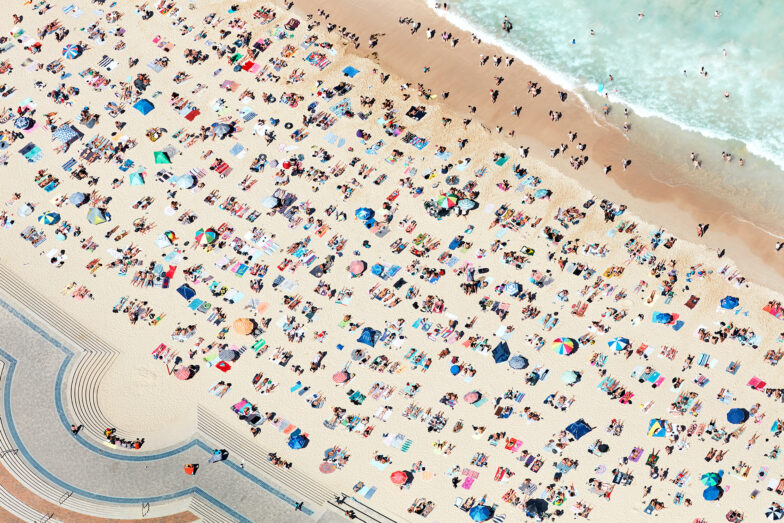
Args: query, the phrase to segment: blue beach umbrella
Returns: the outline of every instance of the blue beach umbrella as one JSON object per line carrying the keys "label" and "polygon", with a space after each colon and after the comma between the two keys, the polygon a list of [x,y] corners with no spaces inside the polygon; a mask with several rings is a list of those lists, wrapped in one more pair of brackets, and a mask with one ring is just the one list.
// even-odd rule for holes
{"label": "blue beach umbrella", "polygon": [[722,496],[724,491],[721,487],[714,485],[715,486],[710,486],[704,490],[702,494],[704,499],[710,501],[717,500]]}
{"label": "blue beach umbrella", "polygon": [[291,437],[288,442],[288,446],[292,449],[296,450],[305,448],[309,443],[309,439],[301,434]]}
{"label": "blue beach umbrella", "polygon": [[722,482],[723,474],[723,470],[718,472],[711,472],[703,474],[700,479],[703,485],[710,487],[718,485]]}
{"label": "blue beach umbrella", "polygon": [[493,515],[494,511],[491,507],[484,505],[479,505],[471,508],[469,515],[473,521],[481,522],[489,520]]}
{"label": "blue beach umbrella", "polygon": [[728,411],[726,418],[729,423],[735,424],[739,424],[743,423],[748,420],[750,415],[749,411],[744,408],[733,408]]}
{"label": "blue beach umbrella", "polygon": [[721,300],[720,304],[723,309],[731,310],[739,305],[739,298],[731,296],[727,296]]}
{"label": "blue beach umbrella", "polygon": [[608,343],[609,347],[616,351],[620,351],[625,349],[629,346],[630,342],[627,338],[621,337],[614,338]]}
{"label": "blue beach umbrella", "polygon": [[52,225],[56,223],[60,220],[60,215],[55,212],[47,211],[49,212],[45,212],[38,217],[38,221],[46,225]]}

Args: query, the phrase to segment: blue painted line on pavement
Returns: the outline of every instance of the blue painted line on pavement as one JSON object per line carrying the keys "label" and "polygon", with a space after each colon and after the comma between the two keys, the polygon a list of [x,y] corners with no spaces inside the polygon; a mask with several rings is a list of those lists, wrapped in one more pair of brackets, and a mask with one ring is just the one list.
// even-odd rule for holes
{"label": "blue painted line on pavement", "polygon": [[[51,482],[67,490],[86,498],[112,503],[130,504],[135,503],[155,503],[178,498],[182,496],[194,494],[198,495],[231,516],[241,521],[251,521],[198,487],[194,487],[181,491],[154,497],[138,498],[127,498],[99,495],[71,485],[53,475],[34,459],[23,443],[16,429],[11,408],[11,385],[17,360],[1,348],[0,355],[9,362],[9,368],[4,385],[4,398],[3,405],[9,430],[20,452],[34,468]],[[74,356],[74,352],[54,338],[38,325],[5,301],[0,298],[0,305],[20,321],[62,352],[65,356],[56,376],[54,395],[56,411],[64,429],[70,431],[70,424],[65,413],[62,398],[62,390],[67,368]],[[181,446],[162,453],[137,455],[112,453],[95,446],[82,437],[78,435],[75,440],[86,448],[100,456],[118,460],[136,462],[145,462],[169,458],[196,446],[211,454],[214,448],[196,438]],[[286,503],[294,507],[298,502],[257,476],[249,472],[228,459],[224,463],[237,473]],[[310,516],[314,515],[314,510],[303,506],[302,512]]]}

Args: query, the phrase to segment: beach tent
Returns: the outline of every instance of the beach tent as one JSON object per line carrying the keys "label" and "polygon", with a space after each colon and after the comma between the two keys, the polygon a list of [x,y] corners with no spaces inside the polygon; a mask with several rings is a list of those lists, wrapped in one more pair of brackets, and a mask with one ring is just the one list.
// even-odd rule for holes
{"label": "beach tent", "polygon": [[154,159],[156,164],[171,164],[171,161],[167,153],[163,151],[158,151],[154,152]]}
{"label": "beach tent", "polygon": [[650,420],[648,431],[647,434],[652,437],[664,437],[666,434],[666,420],[654,418]]}
{"label": "beach tent", "polygon": [[154,109],[154,105],[148,100],[142,98],[135,103],[133,107],[144,115],[146,115]]}
{"label": "beach tent", "polygon": [[480,522],[486,521],[490,519],[493,515],[494,511],[491,507],[484,505],[478,505],[471,508],[469,512],[469,516],[473,521]]}
{"label": "beach tent", "polygon": [[732,408],[727,413],[726,418],[729,423],[735,424],[739,424],[743,423],[749,419],[750,415],[749,411],[744,408]]}
{"label": "beach tent", "polygon": [[97,208],[91,208],[88,212],[87,219],[89,223],[94,224],[99,224],[107,222],[110,218],[109,214]]}
{"label": "beach tent", "polygon": [[187,284],[182,284],[177,290],[178,294],[180,294],[185,300],[190,300],[196,295],[196,291]]}
{"label": "beach tent", "polygon": [[731,296],[727,296],[721,300],[720,304],[721,308],[729,310],[733,309],[739,305],[739,298]]}
{"label": "beach tent", "polygon": [[346,76],[352,78],[361,71],[353,67],[349,66],[348,66],[343,69],[342,73]]}
{"label": "beach tent", "polygon": [[131,174],[130,173],[129,180],[131,186],[135,186],[144,185],[145,183],[143,176],[141,172],[135,172]]}
{"label": "beach tent", "polygon": [[299,433],[298,435],[290,437],[288,443],[289,448],[296,450],[305,448],[309,443],[309,439],[305,436]]}
{"label": "beach tent", "polygon": [[593,429],[592,429],[582,418],[578,420],[567,426],[565,430],[571,434],[577,440],[578,440]]}
{"label": "beach tent", "polygon": [[381,332],[373,329],[369,327],[365,327],[357,340],[358,342],[374,347],[381,335]]}
{"label": "beach tent", "polygon": [[502,363],[508,360],[510,356],[510,351],[507,343],[502,341],[493,349],[492,354],[495,363]]}

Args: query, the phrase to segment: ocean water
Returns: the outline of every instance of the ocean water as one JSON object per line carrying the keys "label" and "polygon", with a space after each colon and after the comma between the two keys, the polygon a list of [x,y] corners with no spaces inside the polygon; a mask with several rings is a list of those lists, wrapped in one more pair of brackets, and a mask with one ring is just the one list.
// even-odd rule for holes
{"label": "ocean water", "polygon": [[[447,19],[503,47],[562,86],[580,95],[586,103],[597,110],[609,98],[617,123],[623,122],[620,107],[629,107],[633,114],[651,121],[643,122],[647,132],[637,133],[634,120],[632,137],[650,139],[656,132],[668,134],[671,139],[656,145],[672,154],[685,155],[687,164],[689,151],[699,151],[706,168],[714,170],[709,190],[718,196],[737,199],[737,189],[744,189],[751,200],[742,205],[759,216],[784,215],[784,123],[784,33],[781,22],[784,3],[774,0],[748,0],[741,2],[721,2],[702,0],[643,0],[634,2],[592,0],[450,0]],[[721,151],[731,151],[735,159],[742,156],[750,168],[735,169],[721,161]],[[667,183],[702,183],[693,173]],[[500,28],[505,14],[514,23],[510,34]],[[717,19],[713,14],[717,8],[722,13]],[[751,219],[758,217],[746,212],[745,217]],[[703,67],[708,77],[699,74]]]}

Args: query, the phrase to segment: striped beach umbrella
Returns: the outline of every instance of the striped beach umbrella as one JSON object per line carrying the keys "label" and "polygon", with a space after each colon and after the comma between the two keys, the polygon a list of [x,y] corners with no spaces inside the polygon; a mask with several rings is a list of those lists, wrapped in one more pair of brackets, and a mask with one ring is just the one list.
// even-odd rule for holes
{"label": "striped beach umbrella", "polygon": [[620,351],[625,349],[630,345],[630,341],[627,338],[621,337],[614,338],[608,343],[609,347],[616,351]]}
{"label": "striped beach umbrella", "polygon": [[38,217],[38,221],[46,225],[51,225],[57,223],[60,219],[60,215],[55,212],[47,211],[49,212],[45,212]]}
{"label": "striped beach umbrella", "polygon": [[456,205],[458,200],[457,196],[453,194],[443,194],[437,199],[436,203],[439,208],[446,209],[450,209]]}
{"label": "striped beach umbrella", "polygon": [[81,47],[75,44],[69,44],[64,47],[62,51],[62,55],[67,59],[74,59],[80,56],[82,51]]}
{"label": "striped beach umbrella", "polygon": [[553,341],[553,348],[556,353],[563,355],[568,355],[572,353],[577,347],[577,343],[574,339],[568,338],[561,338],[559,337]]}

